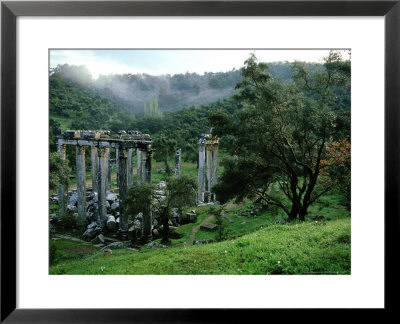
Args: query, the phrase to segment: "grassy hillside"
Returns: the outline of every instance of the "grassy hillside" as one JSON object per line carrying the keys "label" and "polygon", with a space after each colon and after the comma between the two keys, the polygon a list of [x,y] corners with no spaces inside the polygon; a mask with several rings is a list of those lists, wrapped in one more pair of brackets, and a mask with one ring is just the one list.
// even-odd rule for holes
{"label": "grassy hillside", "polygon": [[314,222],[298,223],[290,225],[272,225],[264,227],[257,231],[232,240],[204,245],[196,245],[172,247],[159,249],[144,249],[139,252],[127,250],[114,250],[112,255],[105,255],[101,252],[95,252],[89,243],[79,243],[59,240],[54,243],[58,249],[63,249],[63,259],[50,268],[50,274],[236,274],[350,274],[350,218],[346,218],[322,222]]}

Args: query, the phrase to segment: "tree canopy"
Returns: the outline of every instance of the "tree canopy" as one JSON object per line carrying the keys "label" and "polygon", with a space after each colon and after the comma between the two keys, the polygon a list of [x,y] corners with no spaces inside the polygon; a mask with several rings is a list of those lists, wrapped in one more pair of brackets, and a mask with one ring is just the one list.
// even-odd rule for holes
{"label": "tree canopy", "polygon": [[[225,171],[214,189],[220,200],[235,198],[240,199],[247,196],[256,196],[284,210],[290,220],[297,218],[304,220],[309,206],[332,187],[317,183],[321,170],[324,166],[321,162],[327,155],[326,147],[330,137],[345,133],[349,135],[349,129],[339,129],[337,122],[337,114],[333,108],[335,99],[334,87],[345,87],[350,81],[350,62],[342,60],[338,53],[332,51],[323,64],[314,69],[308,64],[297,62],[292,65],[293,81],[285,83],[272,77],[268,72],[267,64],[258,62],[254,55],[250,56],[242,70],[243,81],[235,88],[240,91],[234,98],[244,106],[235,116],[222,109],[217,110],[209,116],[215,134],[231,134],[234,139],[230,152],[231,156],[225,163]],[[281,189],[278,193],[272,189],[276,184]]]}

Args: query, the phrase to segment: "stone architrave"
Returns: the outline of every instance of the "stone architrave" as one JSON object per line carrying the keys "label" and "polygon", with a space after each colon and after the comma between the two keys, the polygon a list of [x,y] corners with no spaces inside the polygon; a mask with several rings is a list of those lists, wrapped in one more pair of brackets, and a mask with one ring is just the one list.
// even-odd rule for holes
{"label": "stone architrave", "polygon": [[101,227],[103,227],[107,216],[106,203],[106,196],[107,174],[107,162],[106,164],[107,157],[107,153],[110,149],[107,147],[99,147],[98,150],[98,222]]}
{"label": "stone architrave", "polygon": [[85,222],[86,216],[86,179],[85,174],[86,176],[85,161],[85,146],[76,146],[76,158],[77,178],[77,182],[78,204],[78,216],[81,223]]}
{"label": "stone architrave", "polygon": [[175,173],[174,173],[176,177],[180,175],[181,173],[181,150],[180,148],[176,151],[175,158]]}
{"label": "stone architrave", "polygon": [[132,186],[133,184],[133,180],[132,163],[132,155],[133,151],[131,147],[129,150],[128,148],[127,167],[127,176],[128,188]]}
{"label": "stone architrave", "polygon": [[137,149],[137,181],[138,183],[142,183],[142,151],[139,149]]}
{"label": "stone architrave", "polygon": [[[68,192],[68,188],[67,187],[64,183],[60,183],[58,193],[59,211],[60,215],[64,215],[66,210],[66,203],[67,199],[66,194]],[[58,143],[58,153],[60,154],[61,158],[65,160],[66,158],[66,146],[65,144],[61,144],[60,140]]]}
{"label": "stone architrave", "polygon": [[205,148],[204,144],[200,143],[199,148],[199,157],[198,176],[198,201],[199,203],[203,203],[204,199],[204,192],[205,188],[204,177],[205,155]]}
{"label": "stone architrave", "polygon": [[93,192],[98,192],[98,183],[97,176],[98,168],[97,164],[98,160],[97,153],[97,147],[93,146],[91,146],[91,168],[92,184],[92,188]]}
{"label": "stone architrave", "polygon": [[119,202],[120,224],[120,229],[123,233],[127,231],[126,209],[125,202],[124,202],[127,192],[127,163],[128,153],[126,149],[121,149],[121,147],[118,151],[118,175],[117,173],[119,188]]}

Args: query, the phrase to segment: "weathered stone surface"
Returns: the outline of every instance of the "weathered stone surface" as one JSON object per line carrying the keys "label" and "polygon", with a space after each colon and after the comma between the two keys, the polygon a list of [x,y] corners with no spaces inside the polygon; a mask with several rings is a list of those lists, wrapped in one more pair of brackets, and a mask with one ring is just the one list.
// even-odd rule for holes
{"label": "weathered stone surface", "polygon": [[164,190],[166,187],[166,182],[164,181],[160,181],[160,182],[156,184],[156,189],[159,190]]}
{"label": "weathered stone surface", "polygon": [[71,236],[69,235],[56,234],[55,233],[54,238],[61,239],[63,239],[72,241],[77,242],[85,242],[85,241]]}
{"label": "weathered stone surface", "polygon": [[105,244],[109,244],[111,243],[118,242],[118,241],[117,239],[105,236],[103,236],[105,241]]}
{"label": "weathered stone surface", "polygon": [[181,173],[181,159],[182,152],[180,148],[176,151],[175,158],[175,168],[174,172],[175,176],[179,176]]}
{"label": "weathered stone surface", "polygon": [[101,250],[104,251],[107,249],[119,249],[128,247],[129,243],[130,242],[126,242],[119,241],[115,242],[109,244]]}
{"label": "weathered stone surface", "polygon": [[109,256],[113,254],[111,249],[106,247],[100,250],[104,252],[104,256]]}
{"label": "weathered stone surface", "polygon": [[107,229],[111,232],[115,232],[117,229],[117,224],[114,216],[110,215],[108,215],[106,225]]}
{"label": "weathered stone surface", "polygon": [[[101,233],[101,228],[95,223],[90,223],[92,224],[88,225],[87,230],[84,232],[83,237],[88,239],[92,239],[97,235]],[[95,226],[92,225],[95,224]]]}
{"label": "weathered stone surface", "polygon": [[161,237],[160,236],[160,234],[158,230],[154,228],[152,231],[154,239],[155,238]]}
{"label": "weathered stone surface", "polygon": [[188,213],[186,214],[187,222],[191,223],[195,223],[197,220],[197,214],[193,213]]}
{"label": "weathered stone surface", "polygon": [[167,246],[159,243],[157,242],[152,242],[148,244],[147,247],[148,249],[155,248],[167,248]]}
{"label": "weathered stone surface", "polygon": [[202,240],[197,240],[193,241],[193,245],[204,244],[212,243],[214,241],[211,239],[200,239]]}
{"label": "weathered stone surface", "polygon": [[51,214],[49,217],[49,222],[52,224],[57,224],[59,220],[57,214]]}
{"label": "weathered stone surface", "polygon": [[77,207],[74,205],[69,204],[68,206],[67,204],[67,210],[72,212],[77,211]]}
{"label": "weathered stone surface", "polygon": [[316,220],[320,220],[324,219],[324,216],[320,215],[313,215],[312,214],[311,219]]}
{"label": "weathered stone surface", "polygon": [[229,222],[232,223],[233,221],[230,217],[226,215],[222,215],[222,219],[223,218]]}
{"label": "weathered stone surface", "polygon": [[119,202],[117,201],[115,202],[113,202],[111,206],[111,211],[114,211],[119,209]]}
{"label": "weathered stone surface", "polygon": [[109,203],[113,204],[112,203],[117,200],[118,196],[117,198],[117,194],[109,192],[108,191],[106,195],[106,199]]}
{"label": "weathered stone surface", "polygon": [[288,224],[286,220],[285,219],[281,219],[275,222],[277,223],[275,224],[284,225]]}
{"label": "weathered stone surface", "polygon": [[206,230],[208,231],[212,231],[216,230],[217,226],[216,224],[206,223],[204,223],[200,225],[200,229]]}
{"label": "weathered stone surface", "polygon": [[87,229],[89,229],[97,227],[97,223],[95,222],[90,223],[87,227]]}
{"label": "weathered stone surface", "polygon": [[93,240],[92,238],[92,243],[95,244],[104,244],[105,242],[104,236],[101,234],[97,235]]}
{"label": "weathered stone surface", "polygon": [[68,206],[69,205],[77,205],[78,199],[78,195],[77,193],[73,193],[69,198]]}

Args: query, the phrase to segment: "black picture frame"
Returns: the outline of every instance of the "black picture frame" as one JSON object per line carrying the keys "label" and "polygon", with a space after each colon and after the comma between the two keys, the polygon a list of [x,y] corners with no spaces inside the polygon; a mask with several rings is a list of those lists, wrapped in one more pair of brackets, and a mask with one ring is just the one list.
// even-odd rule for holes
{"label": "black picture frame", "polygon": [[250,320],[259,314],[253,314],[264,310],[229,310],[217,309],[212,311],[180,309],[100,309],[16,309],[16,176],[16,126],[16,17],[21,16],[385,16],[385,190],[385,310],[393,310],[397,306],[395,296],[400,279],[393,264],[399,255],[396,240],[399,236],[400,221],[399,214],[399,156],[400,150],[399,137],[400,69],[400,0],[390,1],[284,1],[125,1],[121,2],[103,1],[78,2],[42,1],[38,2],[24,1],[5,1],[1,3],[1,297],[1,322],[10,323],[112,323],[130,323],[159,322],[168,323],[235,322],[244,315]]}

